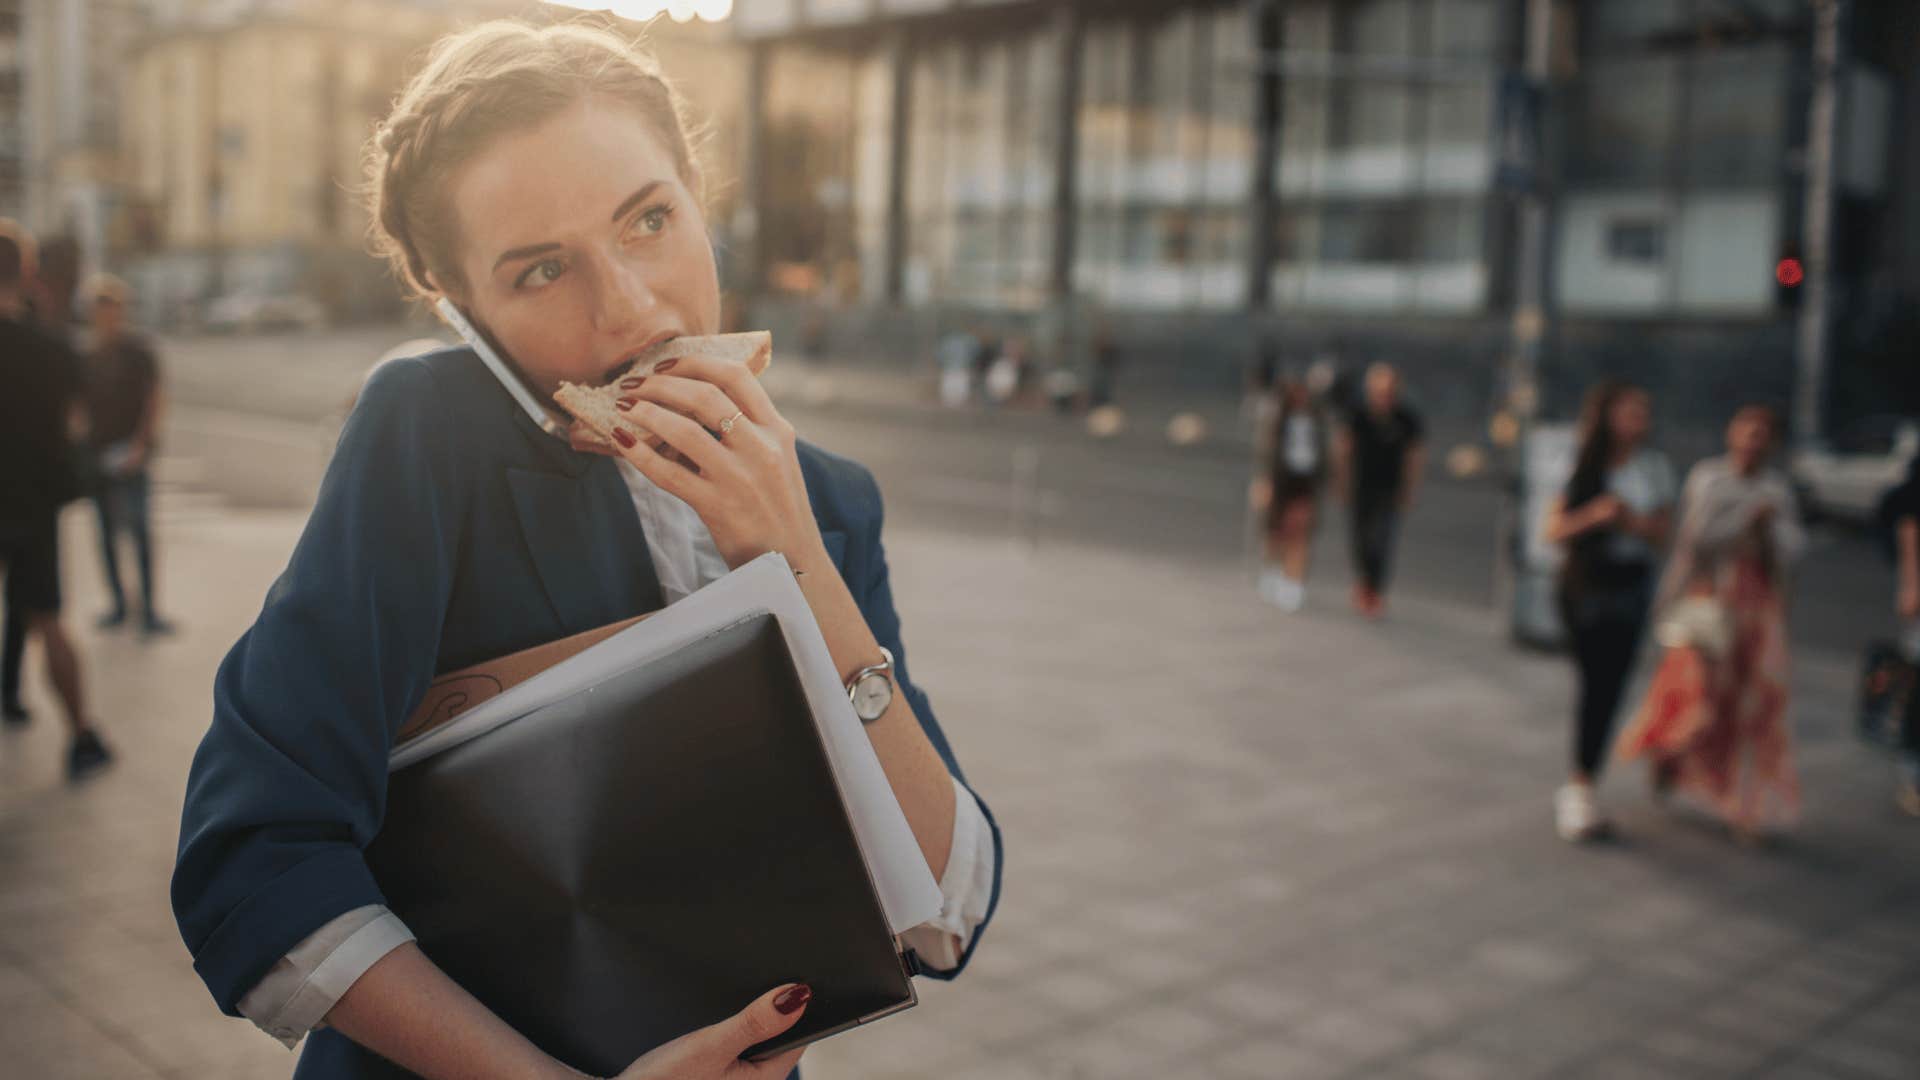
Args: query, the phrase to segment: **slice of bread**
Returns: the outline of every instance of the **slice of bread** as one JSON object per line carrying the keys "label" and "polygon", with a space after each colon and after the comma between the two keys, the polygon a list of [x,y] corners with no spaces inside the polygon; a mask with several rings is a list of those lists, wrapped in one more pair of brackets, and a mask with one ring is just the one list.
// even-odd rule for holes
{"label": "slice of bread", "polygon": [[637,375],[651,374],[660,363],[672,358],[695,357],[742,364],[757,376],[765,370],[771,359],[771,334],[765,330],[717,335],[679,337],[649,348],[638,355],[630,369],[611,382],[594,388],[564,381],[554,395],[556,401],[595,435],[600,446],[613,449],[612,431],[623,428],[639,440],[650,440],[650,434],[617,408],[616,402],[627,393],[618,387],[621,380]]}

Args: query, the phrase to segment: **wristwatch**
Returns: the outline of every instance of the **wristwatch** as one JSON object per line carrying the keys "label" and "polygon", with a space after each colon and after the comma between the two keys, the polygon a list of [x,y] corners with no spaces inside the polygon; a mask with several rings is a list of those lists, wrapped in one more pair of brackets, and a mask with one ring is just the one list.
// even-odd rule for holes
{"label": "wristwatch", "polygon": [[852,676],[846,684],[849,699],[856,714],[863,723],[871,724],[885,714],[894,697],[894,685],[891,675],[895,659],[890,651],[883,646],[879,648],[883,659],[880,663],[863,668]]}

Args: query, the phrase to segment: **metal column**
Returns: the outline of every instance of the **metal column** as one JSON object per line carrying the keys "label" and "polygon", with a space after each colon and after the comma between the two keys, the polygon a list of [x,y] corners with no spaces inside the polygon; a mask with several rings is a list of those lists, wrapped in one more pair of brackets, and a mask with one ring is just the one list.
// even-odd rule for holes
{"label": "metal column", "polygon": [[1069,304],[1073,293],[1072,274],[1077,238],[1076,186],[1085,17],[1078,3],[1068,3],[1057,10],[1054,20],[1059,52],[1056,68],[1059,79],[1056,96],[1054,190],[1052,194],[1053,233],[1050,257],[1049,294],[1056,308]]}
{"label": "metal column", "polygon": [[1246,306],[1252,311],[1262,311],[1271,306],[1271,286],[1276,214],[1275,178],[1282,119],[1281,66],[1268,60],[1279,55],[1284,47],[1281,17],[1276,0],[1259,0],[1250,10],[1251,30],[1261,62],[1255,70],[1256,85],[1254,130],[1255,147],[1248,207],[1250,238],[1248,249]]}
{"label": "metal column", "polygon": [[1816,0],[1812,63],[1813,78],[1807,146],[1807,166],[1802,248],[1805,277],[1797,330],[1797,367],[1793,401],[1792,430],[1797,441],[1817,440],[1824,430],[1827,369],[1831,343],[1830,322],[1834,175],[1838,122],[1840,69],[1847,0]]}
{"label": "metal column", "polygon": [[908,234],[906,203],[910,158],[910,131],[912,76],[910,40],[905,30],[896,29],[886,44],[891,92],[888,119],[888,158],[884,261],[884,296],[888,304],[900,304],[904,297],[904,271]]}

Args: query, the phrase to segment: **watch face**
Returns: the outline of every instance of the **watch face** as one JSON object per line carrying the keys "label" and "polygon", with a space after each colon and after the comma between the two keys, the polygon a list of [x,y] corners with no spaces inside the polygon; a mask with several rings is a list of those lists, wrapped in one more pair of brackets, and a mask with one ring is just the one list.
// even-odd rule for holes
{"label": "watch face", "polygon": [[893,687],[890,679],[878,673],[863,678],[855,685],[853,698],[856,714],[863,721],[872,722],[884,714],[893,697]]}

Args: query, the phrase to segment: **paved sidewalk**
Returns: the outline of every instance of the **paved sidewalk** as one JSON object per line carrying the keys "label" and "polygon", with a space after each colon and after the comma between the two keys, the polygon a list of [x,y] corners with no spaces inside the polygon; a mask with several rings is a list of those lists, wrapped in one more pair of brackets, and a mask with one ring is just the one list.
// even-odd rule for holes
{"label": "paved sidewalk", "polygon": [[[1552,838],[1547,803],[1563,761],[1569,676],[1561,661],[1515,654],[1485,631],[1483,616],[1406,604],[1380,627],[1352,620],[1329,588],[1303,616],[1284,617],[1252,600],[1233,573],[1057,546],[1039,552],[902,528],[889,538],[913,662],[974,781],[1003,821],[1009,846],[1004,909],[967,979],[923,986],[923,1007],[809,1052],[809,1080],[871,1078],[1827,1076],[1847,1080],[1920,1076],[1920,828],[1894,815],[1886,765],[1851,742],[1833,679],[1819,676],[1794,702],[1808,817],[1794,838],[1772,850],[1740,851],[1695,818],[1654,813],[1624,769],[1609,786],[1626,838],[1616,846],[1574,850]],[[123,757],[116,769],[76,790],[58,780],[63,738],[37,677],[29,688],[35,723],[0,740],[0,1072],[10,1077],[285,1077],[292,1056],[244,1023],[219,1017],[190,969],[165,900],[185,767],[208,715],[212,668],[253,614],[298,531],[298,514],[233,511],[170,493],[161,518],[172,609],[186,632],[157,644],[82,630],[98,710]],[[98,601],[90,521],[76,512],[68,527],[73,625],[89,626]]]}

